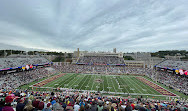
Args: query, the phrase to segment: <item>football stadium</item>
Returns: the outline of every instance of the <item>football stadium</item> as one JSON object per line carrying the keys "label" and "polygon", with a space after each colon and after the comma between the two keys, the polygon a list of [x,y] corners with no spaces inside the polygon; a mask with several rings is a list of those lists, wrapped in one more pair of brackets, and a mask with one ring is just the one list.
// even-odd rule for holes
{"label": "football stadium", "polygon": [[[162,61],[150,68],[150,66],[144,62],[131,61],[127,62],[123,57],[123,53],[118,53],[114,47],[113,52],[91,52],[79,51],[79,47],[72,55],[71,61],[70,63],[70,58],[65,62],[53,62],[46,58],[46,55],[29,55],[26,53],[21,55],[19,54],[10,54],[8,57],[0,58],[1,64],[1,86],[2,96],[5,96],[6,92],[16,96],[18,90],[18,98],[22,97],[25,98],[29,95],[38,95],[35,97],[43,98],[48,97],[43,94],[51,94],[52,92],[56,94],[56,96],[63,94],[67,96],[76,95],[85,95],[86,98],[91,96],[111,98],[112,99],[123,98],[127,98],[131,101],[134,102],[136,98],[141,99],[144,101],[154,101],[158,103],[159,99],[164,102],[177,101],[183,101],[186,109],[188,97],[187,72],[185,67],[188,63],[187,61],[179,61],[171,60],[167,59]],[[44,101],[43,99],[39,101]]]}
{"label": "football stadium", "polygon": [[187,45],[188,41],[188,7],[188,0],[178,0],[174,1],[164,0],[77,0],[38,0],[34,1],[16,0],[0,0],[0,111],[188,111],[188,49]]}

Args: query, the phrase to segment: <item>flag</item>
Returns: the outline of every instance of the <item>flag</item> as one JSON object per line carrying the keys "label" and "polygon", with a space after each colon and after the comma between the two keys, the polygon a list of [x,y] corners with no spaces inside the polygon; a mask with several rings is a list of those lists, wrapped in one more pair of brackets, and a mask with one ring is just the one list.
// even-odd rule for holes
{"label": "flag", "polygon": [[176,69],[175,71],[177,75],[179,72],[180,71]]}
{"label": "flag", "polygon": [[30,65],[31,70],[33,67],[33,65]]}
{"label": "flag", "polygon": [[29,69],[29,65],[26,65],[26,69],[28,70]]}
{"label": "flag", "polygon": [[8,94],[10,95],[12,92],[11,90]]}
{"label": "flag", "polygon": [[179,69],[180,75],[183,75],[184,73],[182,69]]}
{"label": "flag", "polygon": [[22,70],[25,70],[25,68],[26,67],[22,66]]}
{"label": "flag", "polygon": [[186,75],[188,75],[187,73],[188,73],[187,69],[184,73]]}

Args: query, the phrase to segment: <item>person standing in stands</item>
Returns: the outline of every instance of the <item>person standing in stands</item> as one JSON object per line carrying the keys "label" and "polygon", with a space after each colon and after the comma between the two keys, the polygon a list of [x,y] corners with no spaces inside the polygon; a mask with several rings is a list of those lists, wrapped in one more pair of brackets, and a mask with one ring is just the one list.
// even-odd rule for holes
{"label": "person standing in stands", "polygon": [[38,110],[38,106],[40,101],[39,101],[37,97],[36,100],[33,101],[33,103],[34,111],[37,111]]}
{"label": "person standing in stands", "polygon": [[24,105],[24,100],[22,99],[20,99],[19,102],[16,107],[16,111],[23,111],[25,104]]}
{"label": "person standing in stands", "polygon": [[132,107],[128,101],[126,108],[125,107],[125,111],[132,111]]}
{"label": "person standing in stands", "polygon": [[59,100],[57,98],[56,103],[53,104],[52,107],[54,111],[64,111],[63,107],[59,104]]}
{"label": "person standing in stands", "polygon": [[33,102],[29,101],[28,102],[25,106],[23,111],[34,111],[34,109],[32,105],[32,103]]}
{"label": "person standing in stands", "polygon": [[3,107],[5,103],[1,98],[0,103],[0,111],[2,111]]}
{"label": "person standing in stands", "polygon": [[39,102],[38,109],[41,110],[44,108],[44,99],[43,99]]}
{"label": "person standing in stands", "polygon": [[2,110],[3,111],[14,111],[14,110],[11,106],[11,102],[13,102],[13,97],[11,96],[7,96],[5,99],[5,105]]}
{"label": "person standing in stands", "polygon": [[75,102],[74,107],[74,111],[79,111],[80,109],[80,107],[77,102]]}
{"label": "person standing in stands", "polygon": [[48,103],[46,108],[45,108],[41,111],[52,111],[51,107],[50,109],[51,103]]}
{"label": "person standing in stands", "polygon": [[97,104],[96,106],[95,101],[93,101],[91,106],[91,110],[94,111],[98,111]]}

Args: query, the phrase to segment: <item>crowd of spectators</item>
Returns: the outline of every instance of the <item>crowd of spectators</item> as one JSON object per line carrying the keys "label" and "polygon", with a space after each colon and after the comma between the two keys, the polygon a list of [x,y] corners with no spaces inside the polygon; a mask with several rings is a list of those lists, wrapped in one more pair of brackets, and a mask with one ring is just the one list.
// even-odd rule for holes
{"label": "crowd of spectators", "polygon": [[14,57],[0,58],[0,69],[9,68],[20,67],[24,65],[31,64],[41,64],[48,63],[50,62],[46,59],[42,57],[38,57],[34,56],[35,57],[30,56],[26,56],[24,57],[18,57],[16,58]]}
{"label": "crowd of spectators", "polygon": [[124,64],[124,59],[119,57],[113,56],[82,56],[84,57],[80,57],[77,63],[81,63],[94,64]]}
{"label": "crowd of spectators", "polygon": [[[171,87],[187,95],[188,95],[188,79],[186,76],[182,76],[165,71],[159,71],[147,68],[135,67],[120,66],[112,65],[103,65],[106,64],[124,64],[123,58],[113,57],[88,56],[84,56],[79,58],[78,63],[97,64],[101,65],[85,65],[69,64],[58,66],[53,66],[50,70],[47,68],[40,68],[33,70],[26,71],[13,73],[4,75],[0,75],[0,111],[13,111],[13,107],[14,108],[19,111],[35,111],[39,110],[48,111],[54,110],[55,111],[113,111],[130,111],[134,110],[145,111],[153,111],[157,110],[166,111],[186,111],[188,106],[187,102],[173,101],[161,101],[141,99],[139,98],[137,99],[129,98],[111,97],[98,95],[91,93],[87,92],[83,93],[76,92],[62,91],[54,93],[48,92],[39,92],[14,90],[20,86],[32,82],[59,72],[71,73],[96,74],[144,74],[157,81],[161,83]],[[49,61],[43,58],[39,57],[13,58],[0,58],[0,68],[15,67],[21,66],[24,64],[39,64],[49,62]],[[159,65],[170,68],[182,68],[187,67],[187,63],[182,61],[178,62],[168,61],[167,63],[159,64]]]}
{"label": "crowd of spectators", "polygon": [[181,76],[177,74],[175,74],[165,71],[156,71],[154,70],[150,73],[148,73],[150,77],[155,79],[157,81],[166,85],[167,86],[169,86],[180,92],[184,93],[184,94],[188,95],[188,78],[185,76]]}
{"label": "crowd of spectators", "polygon": [[137,67],[133,67],[121,66],[105,65],[80,65],[69,64],[65,65],[59,66],[54,66],[54,67],[62,72],[71,73],[82,73],[97,74],[145,74],[146,70],[145,68]]}
{"label": "crowd of spectators", "polygon": [[52,74],[54,74],[58,72],[57,70],[49,68],[38,68],[38,69],[27,71],[20,72],[7,74],[3,75],[4,74],[0,75],[0,89],[2,88],[11,89],[16,88],[22,85],[38,80]]}
{"label": "crowd of spectators", "polygon": [[[187,111],[188,109],[188,104],[186,100],[172,99],[168,101],[148,99],[145,99],[140,96],[136,98],[131,98],[131,96],[125,97],[108,96],[104,95],[103,96],[98,93],[84,92],[71,92],[67,90],[65,91],[54,92],[52,91],[45,92],[39,91],[37,92],[25,90],[25,91],[16,90],[8,91],[4,91],[3,88],[0,92],[1,101],[0,102],[0,110],[5,111],[15,111],[13,110],[20,111],[158,111]],[[4,98],[6,99],[1,99]]]}
{"label": "crowd of spectators", "polygon": [[164,67],[172,69],[179,69],[188,70],[188,61],[182,61],[170,60],[166,60],[157,65],[158,66],[163,67],[164,69]]}

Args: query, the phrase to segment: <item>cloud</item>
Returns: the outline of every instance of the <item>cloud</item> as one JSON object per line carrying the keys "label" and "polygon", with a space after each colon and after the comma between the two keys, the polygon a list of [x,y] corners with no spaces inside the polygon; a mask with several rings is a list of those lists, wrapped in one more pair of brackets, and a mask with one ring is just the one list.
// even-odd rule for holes
{"label": "cloud", "polygon": [[20,46],[14,45],[10,45],[2,43],[0,45],[0,50],[18,50],[31,51],[48,51],[46,50],[35,48],[28,48]]}
{"label": "cloud", "polygon": [[81,50],[98,51],[98,50],[107,51],[112,50],[112,48],[117,48],[120,52],[143,51],[153,51],[173,49],[183,49],[188,50],[187,44],[188,25],[185,23],[188,23],[188,1],[186,0],[171,1],[157,0],[118,0],[81,0],[77,1],[65,0],[43,0],[31,1],[19,0],[15,1],[11,0],[0,0],[0,42],[1,48],[15,46],[19,47],[20,49],[29,48],[40,49],[52,51],[56,51],[71,52],[75,50],[79,47]]}

